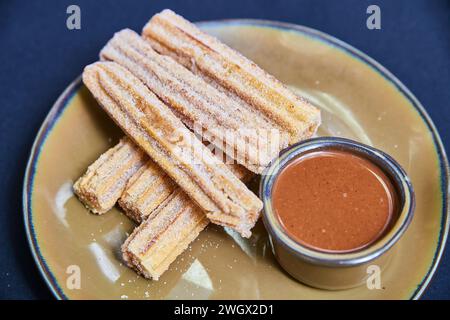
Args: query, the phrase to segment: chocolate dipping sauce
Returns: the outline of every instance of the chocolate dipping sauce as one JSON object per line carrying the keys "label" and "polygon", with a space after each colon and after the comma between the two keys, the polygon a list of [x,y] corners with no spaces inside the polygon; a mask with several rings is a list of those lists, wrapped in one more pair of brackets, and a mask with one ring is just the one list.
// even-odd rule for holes
{"label": "chocolate dipping sauce", "polygon": [[305,246],[318,250],[330,252],[350,252],[366,247],[378,239],[386,230],[395,217],[397,197],[395,189],[390,180],[380,168],[368,160],[350,152],[334,150],[308,152],[294,160],[281,171],[274,184],[272,192],[272,198],[274,211],[284,229],[291,238]]}

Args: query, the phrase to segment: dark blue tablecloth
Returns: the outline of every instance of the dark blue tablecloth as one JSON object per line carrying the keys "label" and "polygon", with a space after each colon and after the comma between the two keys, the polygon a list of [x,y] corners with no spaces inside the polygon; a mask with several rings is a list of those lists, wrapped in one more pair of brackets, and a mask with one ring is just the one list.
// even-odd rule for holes
{"label": "dark blue tablecloth", "polygon": [[[164,8],[169,7],[193,21],[229,18],[252,18],[276,20],[305,25],[326,32],[358,48],[381,63],[391,71],[417,96],[433,119],[447,148],[450,149],[450,1],[442,0],[366,1],[362,0],[328,1],[306,0],[288,1],[224,0],[136,1],[132,0],[90,1],[71,0],[67,1],[0,1],[0,8],[0,194],[2,207],[0,214],[0,298],[24,299],[41,298],[51,298],[51,294],[40,277],[29,252],[22,221],[21,197],[23,176],[28,154],[37,131],[52,104],[65,87],[82,71],[83,66],[96,60],[99,50],[115,31],[125,27],[140,30],[150,16]],[[450,298],[450,246],[446,251],[437,273],[424,298]],[[69,31],[66,27],[66,8],[71,4],[78,4],[81,9],[81,31]],[[369,4],[378,4],[381,9],[381,30],[371,31],[366,28],[366,10]]]}

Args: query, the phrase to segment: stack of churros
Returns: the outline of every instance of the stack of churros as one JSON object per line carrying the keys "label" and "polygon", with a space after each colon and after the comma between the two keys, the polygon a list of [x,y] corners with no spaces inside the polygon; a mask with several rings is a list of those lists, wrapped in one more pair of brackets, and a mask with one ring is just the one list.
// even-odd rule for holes
{"label": "stack of churros", "polygon": [[[127,264],[145,277],[157,280],[210,222],[235,229],[244,237],[249,237],[262,209],[261,200],[243,184],[255,173],[261,173],[283,148],[302,139],[312,137],[320,123],[320,112],[308,102],[292,93],[283,85],[249,60],[169,10],[165,10],[153,17],[143,30],[143,37],[128,29],[120,31],[105,45],[100,54],[101,61],[86,67],[83,73],[83,82],[106,112],[128,136],[100,157],[74,185],[75,192],[88,209],[95,213],[104,213],[118,203],[128,217],[140,224],[122,246],[123,257]],[[199,136],[225,155],[218,157],[200,141]]]}
{"label": "stack of churros", "polygon": [[213,155],[192,132],[188,130],[163,102],[156,97],[144,84],[129,71],[123,67],[113,62],[98,62],[85,68],[83,75],[83,81],[100,104],[109,115],[136,144],[142,149],[205,211],[209,219],[219,224],[232,227],[246,237],[251,235],[250,230],[255,224],[262,206],[261,201],[229,170],[227,166]]}
{"label": "stack of churros", "polygon": [[[128,238],[122,247],[123,257],[128,265],[147,278],[156,280],[167,270],[169,266],[188,246],[208,224],[209,220],[202,209],[183,192],[180,188],[176,188],[172,193],[168,200],[159,205],[145,221],[138,226]],[[239,178],[246,183],[252,176],[250,172],[244,168],[238,165],[230,165],[230,170]]]}
{"label": "stack of churros", "polygon": [[277,126],[276,122],[247,102],[238,101],[191,72],[168,56],[161,55],[154,51],[150,44],[133,31],[125,29],[117,33],[102,50],[100,55],[103,60],[111,60],[125,67],[133,73],[173,111],[189,128],[226,152],[230,158],[235,159],[250,170],[259,174],[279,152],[283,148],[287,147],[289,136]]}

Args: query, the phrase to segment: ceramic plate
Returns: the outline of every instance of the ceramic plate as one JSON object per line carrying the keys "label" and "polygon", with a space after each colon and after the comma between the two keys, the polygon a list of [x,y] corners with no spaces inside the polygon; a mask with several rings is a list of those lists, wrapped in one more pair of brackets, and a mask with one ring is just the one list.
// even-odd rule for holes
{"label": "ceramic plate", "polygon": [[[252,20],[233,20],[228,21],[201,23],[201,27],[250,58],[288,85],[296,92],[308,98],[321,109],[323,120],[319,135],[341,136],[357,140],[380,149],[392,155],[405,169],[410,176],[416,192],[417,208],[412,224],[398,245],[397,251],[388,268],[382,275],[382,290],[370,290],[364,286],[344,291],[324,291],[302,285],[282,271],[272,255],[267,236],[261,221],[256,226],[252,237],[246,240],[229,230],[210,225],[176,261],[158,282],[145,280],[122,264],[120,258],[120,246],[134,226],[117,208],[102,216],[91,215],[73,195],[71,185],[100,154],[116,143],[122,134],[101,109],[78,78],[66,90],[52,108],[35,141],[27,168],[23,193],[25,223],[31,248],[38,267],[55,296],[62,299],[328,299],[401,299],[418,298],[423,293],[436,269],[443,250],[449,227],[448,199],[448,167],[445,153],[437,132],[426,112],[413,95],[391,74],[377,63],[359,51],[336,39],[314,30],[299,26]],[[81,289],[75,289],[67,285],[72,266],[79,267],[81,274]]]}

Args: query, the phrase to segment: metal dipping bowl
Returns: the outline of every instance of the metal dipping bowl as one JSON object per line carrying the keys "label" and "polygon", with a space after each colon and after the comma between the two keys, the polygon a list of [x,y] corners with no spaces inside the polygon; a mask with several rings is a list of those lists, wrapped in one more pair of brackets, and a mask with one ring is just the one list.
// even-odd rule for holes
{"label": "metal dipping bowl", "polygon": [[[322,137],[301,142],[286,149],[271,164],[264,173],[260,185],[260,196],[264,203],[263,216],[263,222],[268,232],[273,253],[283,269],[296,279],[310,286],[323,289],[336,290],[349,288],[361,285],[372,280],[371,275],[378,271],[382,282],[382,271],[388,266],[389,258],[394,252],[397,243],[405,232],[412,219],[415,206],[414,192],[410,180],[402,168],[392,157],[381,151],[363,144],[348,139],[332,137]],[[397,193],[398,201],[398,210],[396,219],[381,237],[370,245],[359,250],[345,253],[326,252],[310,248],[299,243],[289,236],[280,223],[272,207],[272,192],[273,186],[279,174],[286,166],[299,157],[311,152],[331,149],[349,152],[369,160],[383,170],[390,179]]]}

